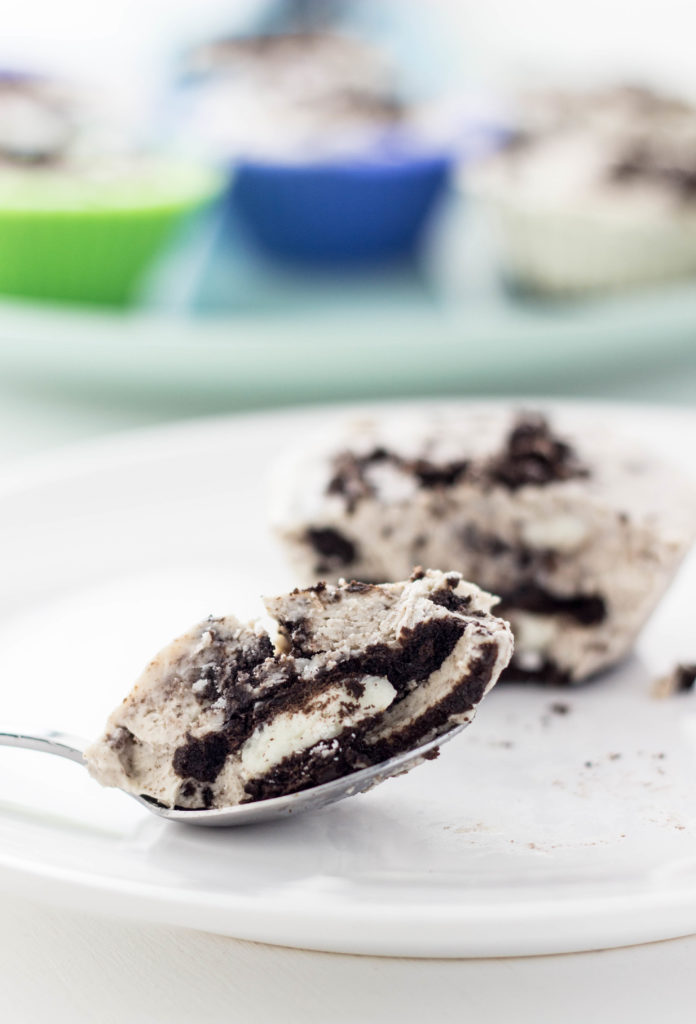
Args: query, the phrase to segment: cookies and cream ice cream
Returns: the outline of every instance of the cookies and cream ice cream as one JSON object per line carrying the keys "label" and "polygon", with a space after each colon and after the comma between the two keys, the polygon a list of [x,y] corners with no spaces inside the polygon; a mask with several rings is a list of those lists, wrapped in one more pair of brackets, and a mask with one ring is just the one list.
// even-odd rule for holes
{"label": "cookies and cream ice cream", "polygon": [[194,808],[223,807],[282,795],[317,785],[380,762],[437,737],[455,725],[470,721],[478,704],[511,658],[512,638],[507,624],[490,613],[496,599],[453,573],[418,570],[407,581],[380,586],[344,581],[335,586],[324,584],[266,600],[266,608],[279,627],[275,642],[260,624],[241,624],[233,616],[205,620],[155,656],[130,694],[109,718],[104,735],[85,752],[88,769],[99,782],[153,798],[167,807]]}
{"label": "cookies and cream ice cream", "polygon": [[490,211],[499,240],[501,258],[508,274],[521,284],[538,291],[574,293],[669,280],[696,273],[696,106],[643,88],[623,86],[578,93],[551,90],[522,97],[515,119],[517,126],[506,147],[475,175],[472,184]]}
{"label": "cookies and cream ice cream", "polygon": [[579,424],[567,425],[539,414],[469,409],[440,415],[387,416],[347,426],[341,434],[288,459],[277,475],[273,518],[288,556],[302,580],[348,575],[370,581],[404,577],[413,564],[453,565],[468,578],[501,597],[500,613],[511,622],[517,643],[509,676],[561,682],[576,682],[618,661],[628,652],[692,542],[696,528],[696,500],[693,487],[672,468],[631,443]]}

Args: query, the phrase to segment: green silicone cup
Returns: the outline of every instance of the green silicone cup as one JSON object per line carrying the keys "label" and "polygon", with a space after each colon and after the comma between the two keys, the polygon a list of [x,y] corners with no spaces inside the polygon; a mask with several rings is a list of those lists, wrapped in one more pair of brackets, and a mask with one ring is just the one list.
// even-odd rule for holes
{"label": "green silicone cup", "polygon": [[0,293],[36,299],[116,306],[129,305],[137,295],[145,275],[183,221],[214,199],[220,192],[222,181],[207,170],[174,168],[171,175],[165,163],[154,172],[150,167],[143,185],[135,178],[124,188],[117,183],[88,183],[84,189],[74,182],[66,190],[45,179],[36,190],[31,180],[18,197],[16,187],[8,200],[0,185]]}

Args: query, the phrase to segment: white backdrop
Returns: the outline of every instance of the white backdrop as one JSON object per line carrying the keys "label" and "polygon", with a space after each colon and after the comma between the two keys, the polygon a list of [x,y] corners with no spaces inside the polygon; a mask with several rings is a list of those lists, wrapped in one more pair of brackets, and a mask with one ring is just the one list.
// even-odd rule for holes
{"label": "white backdrop", "polygon": [[[696,5],[690,0],[487,0],[415,0],[424,17],[445,16],[448,40],[453,50],[461,52],[462,65],[476,74],[497,78],[511,74],[582,74],[588,71],[633,78],[641,74],[678,83],[696,84],[696,68],[693,58]],[[3,29],[0,41],[0,63],[28,57],[69,69],[82,69],[115,78],[150,72],[189,32],[205,32],[206,28],[243,18],[256,6],[252,0],[63,0],[8,0],[3,9]],[[372,0],[372,10],[387,3],[401,7],[392,0]]]}

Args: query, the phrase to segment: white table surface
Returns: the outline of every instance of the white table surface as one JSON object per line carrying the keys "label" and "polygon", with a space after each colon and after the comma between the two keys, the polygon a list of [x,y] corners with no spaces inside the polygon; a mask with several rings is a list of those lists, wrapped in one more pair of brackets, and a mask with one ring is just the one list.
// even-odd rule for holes
{"label": "white table surface", "polygon": [[[0,1019],[11,1024],[27,1024],[46,1019],[53,1024],[191,1023],[320,1022],[379,1024],[385,1022],[458,1021],[584,1024],[588,1022],[692,1022],[696,937],[638,947],[574,955],[502,960],[423,961],[341,956],[265,946],[179,929],[112,920],[53,908],[4,893],[0,899]],[[5,462],[86,438],[174,418],[166,404],[150,409],[115,404],[108,408],[15,389],[0,382],[0,473]],[[627,380],[610,388],[614,397],[643,398],[694,404],[695,377],[678,369],[647,380]],[[607,382],[598,382],[597,394],[607,393]]]}
{"label": "white table surface", "polygon": [[3,1020],[17,1024],[39,1021],[109,1024],[184,1024],[271,1024],[276,1021],[309,1024],[359,1024],[479,1021],[485,1024],[512,1021],[539,1024],[580,1024],[629,1021],[633,1024],[682,1024],[693,1019],[693,972],[696,938],[579,955],[497,960],[423,961],[344,956],[257,945],[189,931],[104,920],[4,897],[0,937]]}

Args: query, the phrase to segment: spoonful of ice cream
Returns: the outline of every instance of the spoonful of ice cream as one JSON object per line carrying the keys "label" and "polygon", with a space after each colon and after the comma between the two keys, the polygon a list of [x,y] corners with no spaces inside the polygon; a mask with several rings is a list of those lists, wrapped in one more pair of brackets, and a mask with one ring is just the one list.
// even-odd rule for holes
{"label": "spoonful of ice cream", "polygon": [[260,821],[321,807],[365,790],[436,755],[438,747],[470,723],[480,700],[495,682],[512,655],[512,638],[507,624],[490,613],[496,599],[454,573],[416,570],[409,581],[380,585],[341,581],[334,587],[322,583],[264,602],[279,628],[275,646],[261,624],[240,624],[233,616],[207,619],[160,651],[108,721],[103,737],[89,745],[61,733],[34,734],[0,733],[0,744],[46,751],[84,764],[100,783],[122,789],[154,813],[173,821],[218,826]]}

